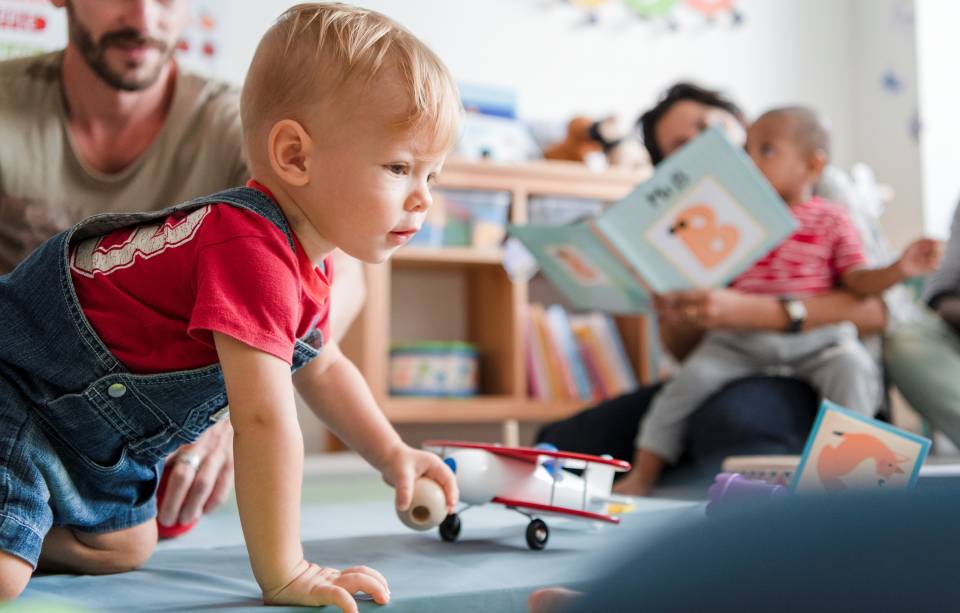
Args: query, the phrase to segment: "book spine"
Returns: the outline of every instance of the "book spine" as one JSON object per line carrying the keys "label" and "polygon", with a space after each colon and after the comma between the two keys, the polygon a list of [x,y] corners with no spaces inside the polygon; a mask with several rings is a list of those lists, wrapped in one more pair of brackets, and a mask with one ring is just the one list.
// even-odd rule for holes
{"label": "book spine", "polygon": [[604,337],[610,348],[614,361],[614,366],[617,372],[621,387],[619,393],[625,393],[635,390],[638,386],[637,378],[614,320],[609,314],[597,313],[599,324],[605,332]]}
{"label": "book spine", "polygon": [[562,377],[558,360],[558,350],[553,344],[546,322],[543,306],[536,303],[529,306],[536,332],[542,346],[551,399],[564,400],[568,397]]}
{"label": "book spine", "polygon": [[610,366],[608,357],[604,355],[605,351],[599,339],[594,326],[589,319],[583,319],[574,324],[574,331],[581,345],[582,351],[596,382],[596,387],[601,390],[602,397],[606,399],[617,395],[618,385],[615,375]]}
{"label": "book spine", "polygon": [[525,364],[526,364],[528,387],[528,396],[534,399],[541,400],[545,399],[544,395],[545,391],[542,370],[542,359],[540,355],[540,350],[532,322],[528,312],[525,322],[525,327],[524,331],[526,355]]}
{"label": "book spine", "polygon": [[589,378],[583,365],[577,345],[573,335],[566,311],[560,305],[551,305],[546,312],[548,320],[562,350],[563,360],[571,377],[573,385],[571,392],[574,398],[582,400],[590,400],[593,396]]}

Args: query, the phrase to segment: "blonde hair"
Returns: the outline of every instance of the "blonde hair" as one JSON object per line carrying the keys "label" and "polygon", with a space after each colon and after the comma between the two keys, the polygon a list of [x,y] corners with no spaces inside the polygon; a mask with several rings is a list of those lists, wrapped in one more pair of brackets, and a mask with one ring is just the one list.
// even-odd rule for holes
{"label": "blonde hair", "polygon": [[409,97],[408,114],[400,127],[428,130],[427,134],[438,151],[448,151],[456,140],[460,116],[462,111],[456,86],[450,72],[436,54],[406,29],[380,13],[339,3],[303,3],[286,10],[260,40],[241,93],[241,116],[248,158],[252,162],[262,147],[271,127],[282,118],[301,120],[305,111],[333,98],[342,87],[357,82],[363,86],[388,65],[396,68]]}

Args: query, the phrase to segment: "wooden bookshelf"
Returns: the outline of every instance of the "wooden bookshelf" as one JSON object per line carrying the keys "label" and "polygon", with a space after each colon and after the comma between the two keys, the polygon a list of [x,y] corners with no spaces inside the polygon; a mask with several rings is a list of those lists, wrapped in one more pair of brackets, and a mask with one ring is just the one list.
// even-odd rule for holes
{"label": "wooden bookshelf", "polygon": [[[346,354],[358,365],[387,417],[396,424],[428,423],[433,424],[502,423],[504,444],[517,444],[518,423],[551,421],[572,415],[583,407],[584,403],[563,401],[549,403],[528,398],[523,326],[529,299],[528,284],[511,282],[502,266],[503,258],[500,249],[458,248],[430,248],[411,246],[400,249],[388,263],[364,266],[369,296],[365,307],[342,344]],[[402,274],[406,280],[437,273],[454,276],[463,295],[457,296],[464,311],[461,338],[477,346],[480,356],[480,395],[468,399],[398,398],[388,395],[389,349],[392,340],[407,339],[402,330],[391,330],[391,312],[398,307],[392,282]],[[578,163],[544,161],[510,165],[449,159],[437,187],[444,188],[507,191],[511,197],[509,220],[516,225],[526,223],[529,197],[538,195],[592,198],[609,202],[621,198],[650,173],[611,170],[599,174]],[[633,316],[616,318],[629,357],[640,381],[649,381],[644,318]],[[429,320],[451,307],[447,302],[429,305],[417,316]]]}

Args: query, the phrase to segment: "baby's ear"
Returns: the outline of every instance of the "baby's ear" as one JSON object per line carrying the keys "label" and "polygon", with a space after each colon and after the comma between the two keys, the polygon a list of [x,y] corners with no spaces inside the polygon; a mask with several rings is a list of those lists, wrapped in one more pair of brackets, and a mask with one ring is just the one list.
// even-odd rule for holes
{"label": "baby's ear", "polygon": [[275,123],[271,129],[267,141],[267,154],[271,168],[278,178],[291,186],[300,187],[309,182],[309,165],[313,146],[312,139],[300,123],[291,119],[284,119]]}
{"label": "baby's ear", "polygon": [[808,160],[808,166],[812,174],[819,177],[829,160],[827,153],[821,149],[816,149],[810,153]]}

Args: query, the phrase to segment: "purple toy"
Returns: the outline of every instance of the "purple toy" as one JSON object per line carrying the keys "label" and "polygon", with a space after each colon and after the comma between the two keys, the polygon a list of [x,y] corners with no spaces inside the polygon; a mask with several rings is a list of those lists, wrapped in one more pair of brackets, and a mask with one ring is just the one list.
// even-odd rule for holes
{"label": "purple toy", "polygon": [[715,482],[708,490],[709,502],[706,508],[707,515],[711,515],[725,507],[739,502],[760,501],[780,498],[789,494],[788,488],[782,485],[775,485],[762,481],[749,479],[738,473],[720,473],[715,478]]}

